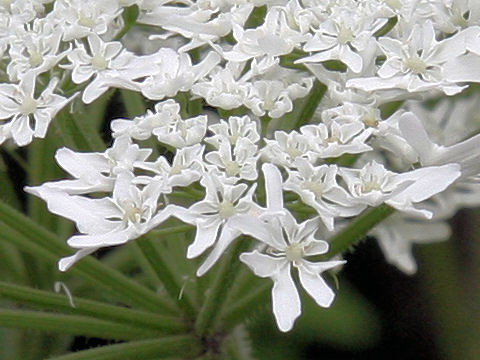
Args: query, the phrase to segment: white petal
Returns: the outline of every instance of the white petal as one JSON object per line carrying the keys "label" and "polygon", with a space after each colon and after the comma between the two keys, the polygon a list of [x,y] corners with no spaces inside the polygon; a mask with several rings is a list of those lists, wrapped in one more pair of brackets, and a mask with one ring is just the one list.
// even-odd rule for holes
{"label": "white petal", "polygon": [[276,232],[266,223],[262,221],[255,217],[247,215],[238,215],[229,219],[229,226],[237,230],[246,235],[248,235],[276,249],[284,249],[286,245],[283,241],[283,239],[277,239],[273,236]]}
{"label": "white petal", "polygon": [[408,202],[419,202],[427,199],[434,195],[443,191],[461,175],[460,169],[460,165],[456,164],[447,164],[449,165],[438,166],[434,166],[422,168],[398,175],[399,178],[403,181],[413,180],[414,182],[403,191],[390,199],[386,203],[394,202],[395,203],[407,201]]}
{"label": "white petal", "polygon": [[351,50],[349,46],[347,45],[342,45],[344,46],[340,46],[339,56],[339,60],[340,60],[346,65],[355,73],[360,73],[363,67],[363,60],[361,56],[355,52]]}
{"label": "white petal", "polygon": [[63,272],[66,271],[78,261],[84,257],[96,251],[99,248],[88,248],[86,249],[82,249],[76,252],[74,255],[62,258],[58,261],[58,266],[59,270]]}
{"label": "white petal", "polygon": [[283,210],[283,203],[282,180],[281,173],[277,167],[268,163],[262,165],[262,170],[264,174],[265,182],[266,200],[268,210],[276,211]]}
{"label": "white petal", "polygon": [[437,152],[438,154],[439,147],[431,141],[424,127],[419,119],[412,112],[407,112],[400,117],[398,123],[399,128],[403,136],[410,146],[412,146],[417,153],[421,160],[422,164],[429,165],[430,160]]}
{"label": "white petal", "polygon": [[228,226],[224,226],[217,242],[212,250],[205,260],[202,264],[197,271],[196,275],[201,276],[207,272],[218,260],[227,248],[241,233],[237,231]]}
{"label": "white petal", "polygon": [[252,252],[248,253],[242,253],[239,258],[244,263],[253,271],[255,275],[263,278],[270,277],[274,277],[275,275],[288,261],[284,258],[279,258],[273,257],[265,254],[259,253],[256,249]]}
{"label": "white petal", "polygon": [[73,236],[67,240],[68,245],[74,248],[89,248],[93,247],[97,248],[101,247],[119,245],[125,243],[136,235],[138,236],[132,228],[128,228],[121,231],[115,231],[104,234],[92,235],[79,235]]}
{"label": "white petal", "polygon": [[335,295],[333,291],[326,283],[319,274],[314,273],[309,271],[303,265],[298,268],[300,281],[302,285],[307,292],[316,302],[319,306],[326,307],[330,306],[334,299]]}
{"label": "white petal", "polygon": [[295,321],[301,313],[301,304],[299,295],[290,273],[290,265],[288,264],[280,269],[279,273],[274,277],[274,285],[272,291],[272,300],[273,312],[279,329],[284,332],[291,330]]}
{"label": "white petal", "polygon": [[328,251],[329,245],[326,241],[320,240],[313,240],[305,249],[304,254],[305,252],[305,256],[309,256],[325,254]]}
{"label": "white petal", "polygon": [[480,56],[470,53],[469,54],[457,57],[446,63],[443,67],[443,74],[446,80],[453,83],[462,82],[480,82]]}
{"label": "white petal", "polygon": [[217,237],[217,233],[221,223],[220,221],[215,221],[211,226],[205,226],[201,224],[197,225],[197,229],[195,238],[193,243],[188,247],[187,252],[187,258],[190,259],[198,256],[214,243]]}

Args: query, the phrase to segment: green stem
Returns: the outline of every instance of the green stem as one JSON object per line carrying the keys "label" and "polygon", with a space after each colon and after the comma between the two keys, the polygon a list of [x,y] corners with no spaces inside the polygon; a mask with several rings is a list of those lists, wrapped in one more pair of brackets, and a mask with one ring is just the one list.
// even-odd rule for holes
{"label": "green stem", "polygon": [[385,204],[383,204],[377,207],[368,209],[356,218],[337,234],[330,239],[330,247],[326,257],[330,258],[334,256],[342,253],[350,247],[365,237],[372,228],[392,214],[396,210]]}
{"label": "green stem", "polygon": [[8,310],[0,309],[0,323],[2,327],[11,328],[37,330],[51,332],[104,338],[122,340],[131,340],[158,336],[158,333],[154,331],[125,325],[98,319],[88,317],[71,315],[62,315],[51,313],[17,310]]}
{"label": "green stem", "polygon": [[135,23],[138,17],[139,13],[139,9],[137,5],[133,5],[123,9],[124,10],[122,15],[124,22],[124,26],[120,32],[114,37],[114,40],[118,41],[119,40],[126,34]]}
{"label": "green stem", "polygon": [[223,316],[224,329],[228,330],[233,328],[244,321],[247,317],[256,311],[260,307],[264,305],[264,301],[267,297],[272,285],[271,281],[266,281],[256,288],[254,289],[249,289],[248,293],[235,302],[234,302],[232,306],[227,309]]}
{"label": "green stem", "polygon": [[[94,119],[89,116],[83,116],[79,114],[72,114],[65,109],[64,108],[57,116],[56,122],[57,130],[62,138],[65,145],[76,150],[99,151],[105,149],[105,145],[97,130],[95,123],[96,119]],[[98,106],[105,106],[100,101]],[[110,96],[107,94],[103,96]]]}
{"label": "green stem", "polygon": [[120,92],[123,104],[124,104],[128,117],[133,118],[140,115],[145,113],[146,109],[145,102],[141,94],[130,90],[121,89]]}
{"label": "green stem", "polygon": [[30,168],[28,162],[24,159],[17,153],[16,149],[12,148],[9,146],[3,146],[2,150],[3,150],[20,166],[25,173],[29,174]]}
{"label": "green stem", "polygon": [[142,328],[146,328],[167,333],[178,333],[186,331],[186,326],[177,318],[139,311],[123,307],[106,304],[99,302],[76,297],[72,299],[74,307],[73,308],[68,299],[65,295],[61,295],[41,290],[0,282],[0,298],[8,299],[29,306],[46,310],[51,310],[79,315],[84,315],[106,320],[124,323]]}
{"label": "green stem", "polygon": [[152,243],[149,235],[136,241],[136,244],[145,258],[147,259],[159,280],[161,281],[170,297],[183,309],[188,316],[193,316],[196,312],[195,308],[189,296],[185,292],[181,297],[178,295],[182,294],[182,288],[178,281],[178,280],[164,259]]}
{"label": "green stem", "polygon": [[198,335],[203,336],[216,332],[222,309],[225,304],[229,290],[238,274],[238,269],[240,265],[240,261],[238,261],[238,256],[249,247],[250,241],[244,238],[239,238],[232,247],[221,263],[215,278],[211,287],[207,290],[207,294],[203,305],[198,315],[195,325],[195,330]]}
{"label": "green stem", "polygon": [[[156,312],[161,311],[172,313],[176,312],[170,303],[166,302],[162,299],[154,292],[136,283],[120,273],[104,265],[91,257],[87,257],[78,263],[71,271],[99,285],[121,297],[125,301],[130,304],[151,310]],[[10,240],[13,243],[19,244],[26,252],[38,255],[54,261],[59,256],[63,256],[71,250],[55,235],[37,224],[30,219],[8,205],[4,203],[0,202],[0,217],[4,225],[0,226],[0,233]]]}
{"label": "green stem", "polygon": [[0,245],[0,269],[3,278],[9,278],[18,283],[22,283],[26,282],[28,277],[28,273],[25,264],[22,257],[17,248],[16,248],[10,244],[1,242]]}
{"label": "green stem", "polygon": [[138,341],[101,347],[52,358],[49,360],[125,360],[140,359],[144,360],[155,359],[162,359],[181,354],[183,359],[194,359],[201,351],[201,347],[198,340],[191,336],[173,336],[159,339]]}
{"label": "green stem", "polygon": [[315,112],[315,111],[324,95],[327,89],[325,85],[317,80],[315,80],[312,88],[308,96],[304,99],[303,106],[298,117],[292,124],[291,129],[296,129],[302,125],[309,123]]}
{"label": "green stem", "polygon": [[161,229],[159,229],[153,230],[148,233],[150,237],[159,237],[173,234],[182,233],[183,233],[192,229],[193,227],[190,225],[179,225],[175,226],[172,226]]}
{"label": "green stem", "polygon": [[261,137],[266,139],[268,131],[268,126],[272,118],[267,115],[265,115],[260,117],[261,129]]}

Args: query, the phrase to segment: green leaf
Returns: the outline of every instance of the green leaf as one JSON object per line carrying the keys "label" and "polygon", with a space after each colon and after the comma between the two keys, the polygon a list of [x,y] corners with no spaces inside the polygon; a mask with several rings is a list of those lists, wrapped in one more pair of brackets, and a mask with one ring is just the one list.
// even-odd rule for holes
{"label": "green leaf", "polygon": [[2,158],[0,156],[0,184],[2,184],[0,187],[0,199],[8,203],[12,206],[16,208],[20,208],[20,204],[11,180],[9,176],[7,167]]}
{"label": "green leaf", "polygon": [[19,310],[10,310],[0,309],[0,322],[1,326],[7,328],[28,329],[59,333],[80,335],[110,339],[125,340],[139,339],[147,337],[154,337],[159,336],[157,332],[147,329],[139,328],[83,316],[67,315],[62,315],[50,313]]}
{"label": "green leaf", "polygon": [[[96,111],[92,110],[87,111],[83,105],[79,105],[83,108],[73,114],[66,109],[62,110],[57,116],[55,121],[56,127],[55,129],[57,134],[63,139],[63,143],[68,147],[74,150],[91,151],[101,151],[105,149],[105,144],[100,135],[99,134],[97,126],[98,120],[93,116],[89,116],[90,112],[96,113]],[[106,106],[102,101],[97,102],[98,106]],[[110,96],[108,93],[103,96]],[[97,106],[93,103],[92,107]]]}
{"label": "green leaf", "polygon": [[177,302],[177,303],[185,312],[189,316],[193,316],[196,312],[194,305],[187,293],[184,293],[180,298],[179,294],[182,294],[182,287],[177,278],[174,271],[169,266],[164,257],[155,247],[152,243],[153,238],[148,235],[137,240],[136,243],[142,254],[148,261],[160,281],[161,281],[170,297]]}
{"label": "green leaf", "polygon": [[159,339],[138,341],[101,347],[52,358],[49,360],[132,360],[136,359],[140,360],[159,359],[163,359],[181,354],[182,359],[192,359],[201,353],[201,346],[198,339],[192,336],[173,336]]}
{"label": "green leaf", "polygon": [[186,331],[186,326],[178,319],[174,317],[159,315],[118,306],[110,305],[99,302],[76,297],[72,297],[72,305],[66,296],[22,286],[0,282],[0,298],[8,299],[29,306],[46,310],[51,310],[78,315],[84,315],[115,322],[123,323],[135,326],[147,328],[166,333],[178,333]]}
{"label": "green leaf", "polygon": [[238,259],[239,254],[247,250],[251,242],[245,238],[238,238],[226,254],[224,254],[222,262],[218,265],[219,267],[211,287],[207,290],[205,300],[199,313],[195,323],[195,329],[197,334],[202,335],[212,334],[217,328],[218,324],[221,319],[220,315],[225,304],[229,290],[238,274],[240,263]]}
{"label": "green leaf", "polygon": [[245,23],[244,27],[245,29],[250,28],[255,28],[263,23],[266,15],[267,10],[267,6],[265,4],[264,6],[256,7],[254,8],[249,17]]}
{"label": "green leaf", "polygon": [[121,89],[120,92],[123,104],[124,104],[128,117],[133,118],[140,115],[144,114],[146,110],[146,107],[144,99],[140,93],[129,90]]}

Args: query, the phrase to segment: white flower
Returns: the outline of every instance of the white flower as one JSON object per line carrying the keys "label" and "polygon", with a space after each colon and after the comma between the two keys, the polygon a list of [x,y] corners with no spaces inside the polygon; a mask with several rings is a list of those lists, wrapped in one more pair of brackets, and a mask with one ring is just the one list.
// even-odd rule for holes
{"label": "white flower", "polygon": [[[204,146],[197,144],[192,146],[179,149],[176,152],[171,163],[163,156],[159,156],[157,160],[153,163],[140,161],[134,164],[137,168],[146,170],[160,176],[166,177],[166,182],[167,188],[165,192],[170,193],[173,187],[184,187],[189,185],[196,181],[200,180],[204,171],[203,161],[202,157],[204,150]],[[148,184],[150,177],[145,176],[145,177],[140,176],[139,178],[146,178]]]}
{"label": "white flower", "polygon": [[42,186],[30,188],[26,188],[26,191],[40,197],[47,202],[49,211],[56,214],[74,221],[81,234],[70,237],[67,242],[70,246],[79,250],[75,255],[61,259],[59,265],[60,271],[65,271],[80,259],[102,247],[118,245],[139,237],[158,225],[169,217],[177,207],[173,204],[161,209],[157,201],[164,188],[164,184],[161,180],[155,179],[140,190],[133,182],[133,174],[123,171],[115,180],[112,197],[96,198],[91,198],[75,195],[69,195],[61,191]]}
{"label": "white flower", "polygon": [[170,98],[169,100],[155,104],[155,112],[148,110],[146,114],[130,120],[119,119],[112,121],[111,127],[113,132],[113,137],[128,136],[138,140],[146,140],[154,134],[159,142],[178,148],[191,146],[201,142],[205,135],[207,128],[207,117],[202,115],[183,120],[180,115],[180,105]]}
{"label": "white flower", "polygon": [[54,2],[54,9],[48,16],[49,21],[59,23],[63,30],[63,40],[66,41],[82,38],[88,35],[95,34],[101,35],[106,33],[110,24],[121,14],[121,8],[116,0],[104,0],[100,1],[92,0],[58,0]]}
{"label": "white flower", "polygon": [[302,285],[312,298],[322,307],[329,307],[334,299],[334,293],[322,278],[321,273],[345,263],[344,261],[312,262],[306,259],[310,256],[325,254],[328,249],[328,242],[316,239],[314,235],[318,228],[318,218],[308,220],[299,225],[291,214],[283,207],[281,175],[279,169],[270,164],[264,164],[262,168],[265,178],[267,207],[269,211],[260,216],[240,215],[231,219],[231,226],[239,232],[253,237],[263,243],[261,247],[264,251],[255,250],[249,253],[240,254],[240,260],[250,267],[257,276],[273,278],[274,284],[272,291],[272,299],[273,311],[280,331],[289,331],[293,326],[294,321],[301,313],[300,299],[291,274],[292,267],[298,270],[299,278]]}
{"label": "white flower", "polygon": [[92,34],[87,37],[89,48],[89,53],[81,42],[77,42],[77,47],[68,54],[68,58],[72,64],[63,66],[72,70],[72,81],[78,85],[94,77],[88,84],[83,92],[82,101],[87,104],[92,102],[104,93],[112,86],[136,91],[140,91],[140,85],[133,80],[149,75],[156,69],[150,66],[148,56],[142,57],[138,57],[125,50],[120,42],[104,42],[97,34]]}
{"label": "white flower", "polygon": [[295,160],[298,158],[307,158],[310,151],[310,145],[308,139],[308,137],[295,131],[288,133],[281,131],[276,131],[274,134],[274,140],[264,139],[266,146],[261,151],[264,158],[275,164],[282,165],[286,167],[294,167]]}
{"label": "white flower", "polygon": [[236,61],[241,62],[246,61],[254,57],[267,57],[272,58],[291,53],[295,47],[308,40],[309,36],[298,32],[298,31],[291,29],[287,21],[287,15],[284,9],[280,7],[273,7],[267,12],[264,24],[254,29],[250,29],[244,30],[242,26],[235,24],[233,26],[233,35],[237,42],[232,50],[224,53],[224,57],[229,61]]}
{"label": "white flower", "polygon": [[308,160],[300,158],[295,161],[297,171],[287,169],[288,177],[284,185],[284,189],[292,191],[298,194],[304,203],[315,209],[327,228],[331,231],[334,229],[334,221],[335,217],[348,217],[358,215],[364,208],[361,204],[355,203],[350,195],[337,182],[338,167],[334,165],[323,165],[314,167]]}
{"label": "white flower", "polygon": [[450,164],[442,166],[434,166],[421,168],[411,171],[399,174],[386,170],[383,165],[377,163],[373,161],[364,166],[362,169],[355,169],[341,168],[339,172],[342,177],[345,181],[352,196],[361,203],[371,206],[376,206],[385,203],[401,211],[430,218],[432,217],[432,213],[427,210],[414,208],[413,204],[421,202],[443,191],[457,179],[461,174],[459,165],[455,164]]}
{"label": "white flower", "polygon": [[233,220],[233,226],[243,233],[251,236],[263,242],[267,247],[262,253],[257,250],[247,253],[240,254],[240,260],[250,267],[257,276],[273,278],[274,284],[272,291],[272,301],[273,311],[278,326],[281,331],[289,331],[293,326],[294,322],[301,312],[300,298],[291,274],[292,267],[297,269],[300,281],[303,287],[319,306],[329,307],[334,300],[334,292],[321,277],[321,273],[345,263],[340,261],[312,262],[306,259],[311,256],[325,254],[328,249],[328,242],[316,239],[314,235],[318,228],[318,222],[317,218],[306,221],[299,225],[290,213],[286,212],[283,216],[268,217],[266,221],[262,221],[257,218],[249,217],[242,219]]}
{"label": "white flower", "polygon": [[340,60],[351,69],[354,73],[360,73],[364,66],[364,62],[360,54],[367,46],[369,42],[373,40],[373,33],[384,25],[387,19],[378,19],[370,18],[361,14],[356,14],[350,10],[346,10],[330,15],[328,19],[321,23],[314,36],[304,45],[303,50],[309,52],[316,52],[312,55],[301,59],[296,62],[301,63],[323,62],[327,60]]}
{"label": "white flower", "polygon": [[138,19],[138,23],[158,26],[168,31],[166,36],[173,34],[178,34],[192,40],[180,48],[180,51],[185,52],[205,44],[215,42],[221,37],[225,36],[232,31],[232,24],[243,24],[248,18],[253,8],[253,4],[246,2],[238,4],[238,2],[222,2],[222,6],[218,6],[216,1],[184,2],[180,8],[177,4],[169,1],[163,1],[159,2],[152,2],[150,7],[146,8]]}
{"label": "white flower", "polygon": [[194,225],[197,229],[194,241],[189,246],[187,250],[187,258],[193,258],[198,256],[214,245],[212,250],[203,263],[197,271],[197,276],[201,276],[209,270],[221,256],[225,250],[240,233],[231,226],[231,221],[241,215],[253,211],[259,213],[261,208],[253,202],[252,197],[257,185],[253,185],[249,190],[247,184],[230,185],[221,183],[217,177],[206,174],[201,182],[207,191],[204,199],[194,204],[187,210],[179,212],[174,215],[183,221]]}
{"label": "white flower", "polygon": [[133,172],[135,163],[145,161],[151,153],[151,149],[140,149],[138,145],[132,143],[131,139],[125,136],[115,139],[113,146],[102,153],[86,153],[76,152],[66,148],[61,148],[56,151],[55,158],[59,166],[75,178],[73,179],[44,183],[41,187],[46,187],[50,189],[64,192],[68,194],[84,194],[92,192],[106,192],[112,190],[117,175],[125,171]]}
{"label": "white flower", "polygon": [[17,145],[22,146],[29,144],[33,137],[43,138],[46,135],[48,127],[51,121],[55,116],[70,100],[53,93],[58,82],[58,79],[52,78],[47,86],[38,97],[35,97],[36,75],[34,72],[29,72],[23,76],[19,84],[0,84],[0,119],[7,121],[0,125],[0,143],[2,143],[7,139],[12,138]]}
{"label": "white flower", "polygon": [[138,116],[132,120],[126,119],[116,119],[111,122],[111,127],[114,137],[128,136],[136,140],[145,140],[151,137],[154,130],[158,128],[166,128],[180,120],[180,105],[171,99],[155,104],[154,112],[148,109],[144,115]]}
{"label": "white flower", "polygon": [[192,88],[193,84],[210,72],[220,61],[218,54],[211,52],[198,64],[192,65],[190,57],[187,53],[179,53],[169,48],[161,48],[152,58],[157,61],[152,65],[158,68],[153,75],[148,77],[141,85],[142,94],[148,98],[154,100],[160,100],[166,97],[173,97],[180,91],[187,92]]}
{"label": "white flower", "polygon": [[335,121],[331,121],[327,123],[321,123],[313,125],[305,125],[300,128],[301,133],[307,138],[310,145],[311,152],[310,156],[324,159],[338,157],[346,153],[355,154],[362,153],[373,149],[365,143],[371,133],[371,129],[366,129],[362,123],[358,122],[354,122],[341,124]]}
{"label": "white flower", "polygon": [[6,71],[11,81],[17,81],[27,73],[33,71],[36,75],[47,71],[54,67],[67,53],[69,49],[59,53],[62,29],[53,27],[43,19],[35,19],[32,25],[32,28],[27,31],[22,28],[19,32],[10,42],[10,48],[8,52],[10,59]]}
{"label": "white flower", "polygon": [[467,32],[463,31],[441,41],[435,40],[435,31],[431,22],[427,21],[423,25],[418,24],[414,26],[409,37],[404,41],[386,37],[379,39],[379,45],[386,56],[386,60],[377,72],[378,77],[368,77],[348,80],[347,86],[369,91],[397,88],[403,89],[409,92],[415,92],[439,89],[448,95],[453,95],[463,90],[466,87],[456,85],[454,80],[444,73],[444,65],[467,51],[466,39],[474,29]]}
{"label": "white flower", "polygon": [[204,141],[214,146],[218,149],[221,142],[228,141],[231,145],[235,145],[237,141],[243,138],[247,139],[252,143],[256,143],[261,139],[257,129],[257,123],[251,119],[248,115],[241,117],[232,116],[228,118],[228,123],[224,120],[220,120],[220,123],[209,125],[208,128],[214,135],[204,139]]}
{"label": "white flower", "polygon": [[194,145],[202,141],[207,129],[207,118],[204,114],[199,116],[183,120],[179,117],[171,120],[174,120],[164,126],[153,129],[152,134],[157,136],[159,142],[170,145],[176,148],[180,148]]}
{"label": "white flower", "polygon": [[211,151],[205,155],[206,162],[212,165],[207,165],[208,170],[212,169],[216,175],[228,182],[235,183],[241,179],[250,180],[254,180],[258,177],[256,166],[259,155],[257,146],[246,138],[239,138],[232,149],[229,142],[225,141],[220,143],[217,151]]}
{"label": "white flower", "polygon": [[229,62],[224,69],[218,69],[213,71],[209,76],[210,80],[199,81],[190,88],[192,93],[205,99],[208,104],[215,107],[219,107],[227,110],[239,107],[243,104],[248,92],[248,83],[238,79],[241,71],[243,67]]}

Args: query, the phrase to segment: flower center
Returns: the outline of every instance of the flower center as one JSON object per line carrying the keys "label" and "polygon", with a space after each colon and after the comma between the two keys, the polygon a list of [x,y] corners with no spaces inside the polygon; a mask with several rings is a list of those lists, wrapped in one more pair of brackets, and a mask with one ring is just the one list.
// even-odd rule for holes
{"label": "flower center", "polygon": [[339,43],[344,45],[350,42],[354,39],[352,30],[346,27],[342,24],[343,25],[340,25],[337,37]]}
{"label": "flower center", "polygon": [[312,192],[315,196],[318,199],[322,197],[325,187],[323,183],[319,182],[310,181],[306,181],[303,183],[303,187],[308,190]]}
{"label": "flower center", "polygon": [[237,141],[239,137],[239,134],[237,133],[235,133],[229,136],[229,141],[231,144],[235,144]]}
{"label": "flower center", "polygon": [[33,51],[30,55],[29,59],[29,63],[32,67],[36,67],[42,63],[43,61],[43,56],[39,53],[35,51]]}
{"label": "flower center", "polygon": [[303,250],[303,246],[302,246],[298,244],[290,244],[287,248],[285,254],[287,259],[292,262],[298,261],[302,259],[304,254]]}
{"label": "flower center", "polygon": [[415,74],[423,74],[426,70],[427,68],[427,64],[417,55],[415,55],[405,60],[405,64],[406,68],[413,72]]}
{"label": "flower center", "polygon": [[11,4],[11,0],[0,0],[0,5],[4,7],[5,8],[9,8]]}
{"label": "flower center", "polygon": [[390,8],[395,9],[400,9],[402,5],[400,1],[401,0],[384,0],[384,1]]}
{"label": "flower center", "polygon": [[180,132],[180,136],[184,139],[186,139],[188,134],[187,127],[185,123],[186,122],[180,121],[177,123],[177,127]]}
{"label": "flower center", "polygon": [[176,164],[172,167],[170,171],[170,175],[177,175],[181,173],[183,169],[184,169],[182,165],[177,163],[178,164]]}
{"label": "flower center", "polygon": [[38,105],[37,101],[31,97],[30,96],[26,96],[28,97],[25,97],[19,109],[22,114],[24,115],[28,115],[34,112],[36,109]]}
{"label": "flower center", "polygon": [[336,143],[341,144],[341,140],[335,135],[333,135],[329,137],[324,140],[328,143]]}
{"label": "flower center", "polygon": [[361,120],[367,127],[371,127],[375,128],[378,126],[379,122],[376,117],[372,114],[365,114],[361,119]]}
{"label": "flower center", "polygon": [[95,26],[95,22],[92,17],[81,13],[78,19],[78,24],[85,27],[92,28]]}
{"label": "flower center", "polygon": [[144,212],[144,209],[142,209],[136,206],[133,202],[129,201],[124,204],[124,212],[125,210],[124,218],[125,220],[130,221],[134,223],[140,223],[142,219],[142,216]]}
{"label": "flower center", "polygon": [[288,146],[286,150],[287,154],[292,158],[294,158],[298,157],[302,155],[302,152],[297,148],[293,146]]}
{"label": "flower center", "polygon": [[381,190],[381,186],[376,179],[371,179],[373,180],[365,182],[361,185],[361,189],[362,193],[367,193],[376,190]]}
{"label": "flower center", "polygon": [[218,209],[219,214],[222,219],[227,219],[235,214],[235,209],[233,203],[227,200],[224,200],[219,204]]}
{"label": "flower center", "polygon": [[108,64],[104,56],[100,55],[96,55],[92,57],[91,62],[92,67],[97,70],[102,70],[106,69]]}
{"label": "flower center", "polygon": [[452,16],[450,18],[450,22],[451,20],[452,24],[460,27],[465,27],[468,25],[466,20],[462,13],[457,9],[456,8],[453,12]]}
{"label": "flower center", "polygon": [[234,161],[226,161],[225,164],[225,171],[228,177],[229,176],[235,176],[239,173],[240,169],[238,164]]}

